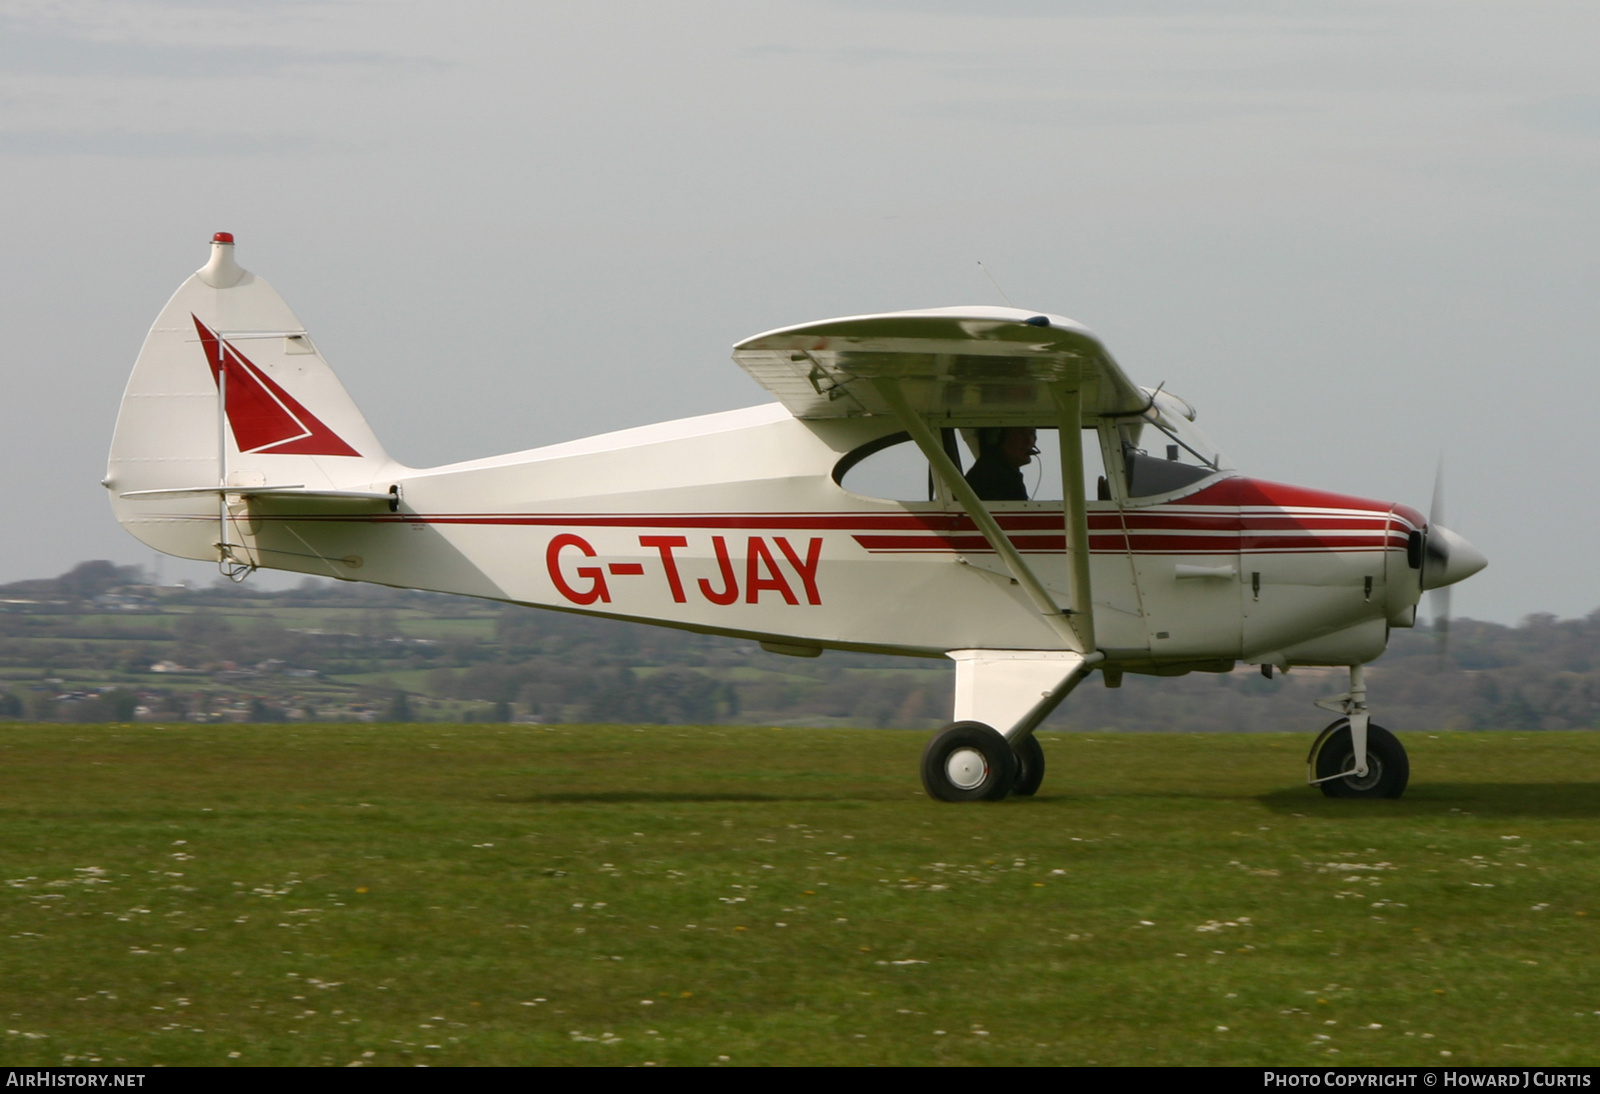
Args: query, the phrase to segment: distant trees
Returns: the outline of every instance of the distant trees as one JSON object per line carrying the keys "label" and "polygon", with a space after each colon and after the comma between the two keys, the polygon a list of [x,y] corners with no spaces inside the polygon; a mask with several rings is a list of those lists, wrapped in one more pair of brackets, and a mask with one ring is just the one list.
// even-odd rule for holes
{"label": "distant trees", "polygon": [[380,719],[387,722],[406,723],[415,721],[415,715],[406,692],[396,690],[383,709]]}
{"label": "distant trees", "polygon": [[85,599],[101,595],[121,586],[141,584],[144,580],[144,571],[138,567],[119,567],[106,560],[94,560],[80,563],[67,573],[55,580],[61,596]]}
{"label": "distant trees", "polygon": [[[56,577],[0,586],[0,718],[66,721],[127,721],[141,705],[157,718],[475,718],[658,723],[769,722],[928,728],[949,718],[952,670],[949,663],[832,652],[813,660],[774,656],[745,641],[425,593],[310,579],[278,593],[229,583],[184,590],[145,587],[139,569],[92,560]],[[1600,614],[1599,610],[1579,620],[1532,614],[1515,628],[1463,619],[1454,623],[1445,657],[1428,631],[1394,631],[1388,652],[1367,670],[1375,719],[1391,729],[1490,728],[1600,728]],[[1128,674],[1118,690],[1092,675],[1045,726],[1099,730],[1313,730],[1330,719],[1311,700],[1345,690],[1344,669],[1301,668],[1269,680],[1243,665],[1232,673],[1159,679]]]}

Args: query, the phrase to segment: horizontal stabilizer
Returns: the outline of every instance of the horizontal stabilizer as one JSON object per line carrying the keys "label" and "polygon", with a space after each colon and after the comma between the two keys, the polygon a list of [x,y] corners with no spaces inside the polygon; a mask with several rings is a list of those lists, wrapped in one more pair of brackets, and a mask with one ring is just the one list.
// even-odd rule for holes
{"label": "horizontal stabilizer", "polygon": [[205,486],[141,490],[118,494],[123,499],[212,496],[225,495],[246,498],[266,497],[316,500],[369,501],[392,503],[398,502],[398,493],[344,490],[311,490],[302,485],[275,485],[252,487],[228,486]]}

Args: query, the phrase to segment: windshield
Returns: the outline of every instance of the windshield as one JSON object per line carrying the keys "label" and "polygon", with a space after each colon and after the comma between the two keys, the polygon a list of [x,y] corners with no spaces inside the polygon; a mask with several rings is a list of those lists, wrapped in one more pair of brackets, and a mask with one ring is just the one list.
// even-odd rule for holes
{"label": "windshield", "polygon": [[1127,492],[1130,497],[1143,497],[1172,491],[1232,467],[1220,452],[1193,423],[1195,411],[1183,400],[1159,390],[1151,393],[1151,406],[1140,418],[1123,421],[1118,426],[1127,477]]}

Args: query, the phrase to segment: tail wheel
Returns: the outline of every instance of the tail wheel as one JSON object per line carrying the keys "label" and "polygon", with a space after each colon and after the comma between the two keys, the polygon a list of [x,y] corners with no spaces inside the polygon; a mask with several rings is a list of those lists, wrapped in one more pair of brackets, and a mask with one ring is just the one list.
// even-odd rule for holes
{"label": "tail wheel", "polygon": [[1045,769],[1045,757],[1040,743],[1032,733],[1014,746],[1018,767],[1017,775],[1011,792],[1019,796],[1031,797],[1037,792],[1043,780]]}
{"label": "tail wheel", "polygon": [[976,722],[957,722],[937,732],[923,752],[921,771],[924,786],[930,797],[947,802],[997,801],[1006,797],[1017,784],[1018,762],[1016,754],[1002,735],[990,726]]}
{"label": "tail wheel", "polygon": [[[1366,799],[1399,798],[1406,788],[1409,778],[1409,762],[1405,749],[1393,734],[1377,725],[1369,724],[1367,739],[1367,775],[1355,776],[1354,746],[1350,727],[1346,722],[1328,734],[1317,754],[1315,765],[1316,776],[1324,794],[1329,797]],[[1329,778],[1342,772],[1353,772],[1342,778]]]}

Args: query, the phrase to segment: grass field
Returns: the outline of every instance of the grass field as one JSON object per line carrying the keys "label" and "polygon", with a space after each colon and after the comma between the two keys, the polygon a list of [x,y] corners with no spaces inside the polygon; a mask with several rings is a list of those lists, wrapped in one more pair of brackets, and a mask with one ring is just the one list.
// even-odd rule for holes
{"label": "grass field", "polygon": [[925,735],[890,731],[499,726],[0,726],[0,1062],[7,1064],[1134,1064],[1596,1064],[1600,1030],[1600,733],[1410,735],[1413,787],[1401,802],[1330,801],[1302,784],[1307,736],[1043,735],[1050,772],[1037,799],[951,807],[926,800],[914,774]]}

